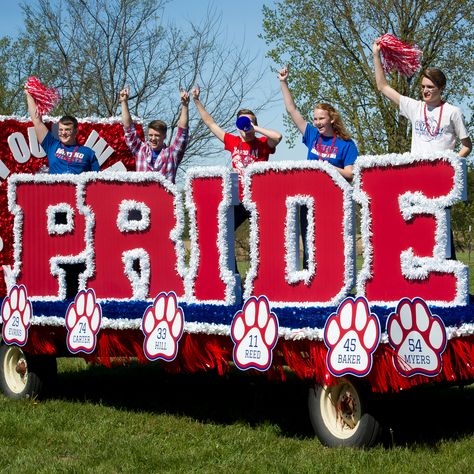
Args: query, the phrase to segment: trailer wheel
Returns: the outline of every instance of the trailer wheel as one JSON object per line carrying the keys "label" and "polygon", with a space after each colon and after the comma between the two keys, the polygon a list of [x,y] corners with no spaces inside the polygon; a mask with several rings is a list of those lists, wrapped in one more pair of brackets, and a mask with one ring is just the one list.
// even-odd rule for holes
{"label": "trailer wheel", "polygon": [[[43,387],[43,380],[49,376],[53,376],[56,371],[56,362],[55,358],[42,356],[27,356],[20,347],[13,345],[8,345],[2,344],[0,347],[0,389],[6,397],[13,399],[32,398],[36,397],[40,394]],[[38,363],[41,359],[42,363]]]}
{"label": "trailer wheel", "polygon": [[367,404],[362,390],[351,381],[347,379],[341,379],[337,385],[327,386],[316,385],[310,388],[308,402],[310,419],[314,430],[321,443],[329,447],[369,447],[375,444],[381,435],[381,427],[376,418],[367,411]]}

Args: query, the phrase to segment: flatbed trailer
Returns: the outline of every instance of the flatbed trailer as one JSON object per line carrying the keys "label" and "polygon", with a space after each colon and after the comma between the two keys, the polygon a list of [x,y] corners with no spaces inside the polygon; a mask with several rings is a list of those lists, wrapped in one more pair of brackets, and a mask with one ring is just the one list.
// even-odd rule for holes
{"label": "flatbed trailer", "polygon": [[[390,393],[425,384],[442,383],[466,385],[474,380],[474,308],[469,295],[467,266],[450,258],[449,207],[466,196],[466,162],[449,153],[428,156],[390,155],[359,157],[352,187],[325,162],[273,162],[250,165],[244,177],[243,203],[250,213],[250,266],[244,282],[236,271],[234,257],[233,206],[240,204],[236,176],[224,167],[194,168],[187,172],[183,191],[155,173],[131,173],[121,127],[114,120],[82,124],[83,131],[112,163],[104,172],[54,176],[37,172],[45,164],[27,122],[5,117],[0,124],[0,158],[7,169],[0,184],[2,336],[0,351],[0,389],[10,398],[35,397],[55,372],[57,357],[78,357],[107,366],[125,358],[142,362],[159,361],[168,371],[188,373],[211,370],[223,375],[232,370],[256,370],[269,379],[285,382],[288,372],[309,383],[308,412],[317,437],[328,446],[372,446],[379,438],[382,428],[368,401],[367,393]],[[364,264],[356,276],[354,203],[361,205],[361,226]],[[308,213],[308,261],[301,265],[299,212],[304,206]],[[189,224],[189,250],[184,244],[185,224]]]}

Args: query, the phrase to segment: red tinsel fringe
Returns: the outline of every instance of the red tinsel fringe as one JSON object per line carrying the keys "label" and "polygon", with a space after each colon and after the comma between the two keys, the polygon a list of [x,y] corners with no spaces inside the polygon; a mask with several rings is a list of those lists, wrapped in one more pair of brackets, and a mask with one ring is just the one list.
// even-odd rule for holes
{"label": "red tinsel fringe", "polygon": [[384,70],[388,73],[395,69],[399,72],[407,77],[411,77],[420,69],[421,65],[422,52],[417,45],[413,45],[402,41],[390,34],[385,34],[378,39],[380,48]]}
{"label": "red tinsel fringe", "polygon": [[[474,335],[450,339],[442,358],[443,364],[442,372],[436,377],[417,376],[405,377],[398,373],[393,364],[394,350],[387,344],[381,344],[375,353],[372,370],[364,379],[374,392],[395,392],[426,383],[470,383],[474,378]],[[304,340],[294,341],[280,340],[274,351],[273,366],[264,374],[268,379],[284,381],[286,377],[285,368],[294,373],[298,378],[321,384],[334,384],[339,380],[328,372],[326,363],[327,349],[323,342]],[[164,368],[173,373],[193,373],[199,371],[216,370],[219,375],[225,375],[233,365],[232,357],[233,343],[229,337],[200,334],[191,334],[185,333],[179,342],[179,351],[176,359],[170,363],[162,362]],[[99,334],[96,350],[90,355],[76,354],[91,362],[99,363],[108,367],[129,358],[136,358],[140,363],[148,362],[143,353],[143,334],[137,330],[103,330]],[[65,347],[66,333],[65,328],[31,327],[28,343],[24,350],[32,354],[45,354],[55,356],[69,355]]]}

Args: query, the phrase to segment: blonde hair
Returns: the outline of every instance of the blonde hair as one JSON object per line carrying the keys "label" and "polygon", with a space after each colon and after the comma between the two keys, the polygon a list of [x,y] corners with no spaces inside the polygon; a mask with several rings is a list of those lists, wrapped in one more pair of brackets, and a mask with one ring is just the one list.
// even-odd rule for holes
{"label": "blonde hair", "polygon": [[332,105],[325,103],[317,103],[314,108],[316,109],[325,110],[329,115],[335,134],[345,141],[351,139],[351,136],[346,129],[342,121],[342,119],[339,113]]}

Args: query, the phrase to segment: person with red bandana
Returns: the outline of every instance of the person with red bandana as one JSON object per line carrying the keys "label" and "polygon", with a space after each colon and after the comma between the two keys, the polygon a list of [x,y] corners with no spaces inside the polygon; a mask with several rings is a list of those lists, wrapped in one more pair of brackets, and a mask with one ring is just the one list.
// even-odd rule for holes
{"label": "person with red bandana", "polygon": [[464,157],[468,156],[472,149],[472,143],[466,128],[461,110],[457,107],[442,100],[442,95],[446,85],[446,78],[443,72],[437,68],[426,68],[421,75],[421,90],[422,100],[416,100],[402,95],[388,84],[384,72],[380,56],[380,42],[376,40],[373,45],[373,53],[375,72],[375,77],[378,90],[398,107],[401,115],[407,118],[412,123],[412,130],[411,153],[427,153],[431,151],[440,151],[449,150],[454,151],[457,138],[461,143],[459,156]]}

